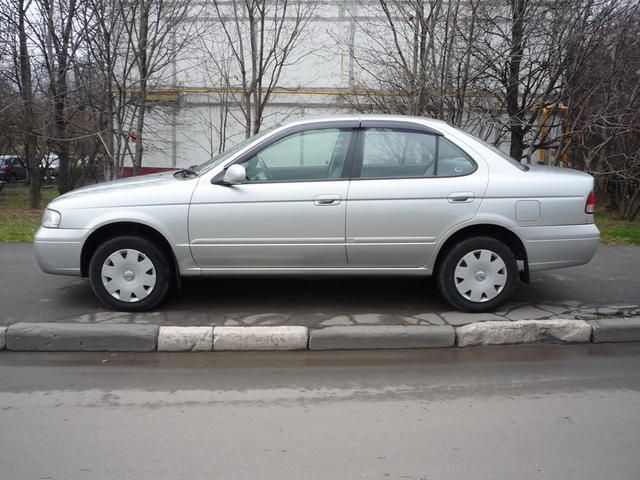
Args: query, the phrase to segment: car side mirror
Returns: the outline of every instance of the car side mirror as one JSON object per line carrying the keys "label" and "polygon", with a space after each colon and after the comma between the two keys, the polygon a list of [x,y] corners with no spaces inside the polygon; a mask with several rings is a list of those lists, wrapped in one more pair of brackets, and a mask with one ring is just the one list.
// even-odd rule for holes
{"label": "car side mirror", "polygon": [[223,179],[224,184],[232,185],[246,183],[247,179],[246,171],[244,166],[240,164],[234,164],[226,169]]}

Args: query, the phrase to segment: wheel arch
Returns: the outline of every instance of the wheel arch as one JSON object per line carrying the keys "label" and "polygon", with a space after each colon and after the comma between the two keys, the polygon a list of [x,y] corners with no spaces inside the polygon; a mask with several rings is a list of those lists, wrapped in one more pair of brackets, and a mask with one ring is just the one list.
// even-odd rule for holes
{"label": "wheel arch", "polygon": [[519,271],[521,280],[527,283],[529,282],[529,269],[527,252],[524,244],[517,234],[503,225],[495,223],[480,223],[478,224],[468,225],[450,233],[441,245],[437,253],[433,269],[434,274],[436,274],[441,263],[449,249],[454,245],[463,239],[480,236],[486,236],[494,238],[504,243],[514,254],[517,260],[523,262],[523,269]]}
{"label": "wheel arch", "polygon": [[81,273],[82,277],[87,277],[89,270],[89,264],[93,255],[100,244],[112,238],[123,235],[129,235],[142,237],[151,241],[163,250],[163,251],[172,262],[175,280],[180,287],[180,275],[177,260],[174,252],[165,236],[156,229],[148,225],[142,223],[129,221],[117,221],[102,225],[91,233],[84,242],[81,252]]}

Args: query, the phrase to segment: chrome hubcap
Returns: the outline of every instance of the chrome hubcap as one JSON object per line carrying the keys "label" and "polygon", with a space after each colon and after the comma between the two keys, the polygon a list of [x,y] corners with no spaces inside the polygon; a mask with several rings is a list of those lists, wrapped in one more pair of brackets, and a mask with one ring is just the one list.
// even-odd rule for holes
{"label": "chrome hubcap", "polygon": [[507,280],[507,269],[503,260],[496,253],[489,250],[481,249],[467,253],[458,263],[454,272],[454,280],[457,291],[465,298],[470,301],[482,303],[490,300],[494,298],[503,290]]}
{"label": "chrome hubcap", "polygon": [[103,264],[101,272],[102,283],[109,294],[118,300],[129,303],[139,301],[145,298],[152,292],[156,282],[156,270],[154,265],[148,257],[141,252],[133,249],[121,249],[109,255]]}

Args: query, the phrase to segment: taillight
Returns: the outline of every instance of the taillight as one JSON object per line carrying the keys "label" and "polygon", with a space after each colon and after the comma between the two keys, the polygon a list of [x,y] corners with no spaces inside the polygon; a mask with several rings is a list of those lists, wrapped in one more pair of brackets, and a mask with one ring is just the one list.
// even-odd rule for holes
{"label": "taillight", "polygon": [[585,213],[590,214],[594,214],[596,201],[596,195],[594,191],[593,192],[592,190],[588,196],[585,207]]}
{"label": "taillight", "polygon": [[7,165],[0,166],[0,171],[4,173],[5,173],[9,172],[10,168],[10,165],[7,164]]}

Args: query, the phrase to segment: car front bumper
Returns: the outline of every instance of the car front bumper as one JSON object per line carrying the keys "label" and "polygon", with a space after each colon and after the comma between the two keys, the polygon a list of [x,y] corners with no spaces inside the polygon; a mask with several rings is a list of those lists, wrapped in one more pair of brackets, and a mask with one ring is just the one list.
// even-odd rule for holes
{"label": "car front bumper", "polygon": [[81,255],[82,247],[89,231],[81,229],[70,229],[48,228],[41,227],[36,234],[34,241],[37,262],[42,270],[47,273],[77,276],[81,276]]}
{"label": "car front bumper", "polygon": [[527,254],[530,271],[537,271],[568,267],[586,264],[592,259],[598,248],[600,237],[600,232],[595,224],[582,224],[578,225],[522,227],[514,230],[523,241]]}

